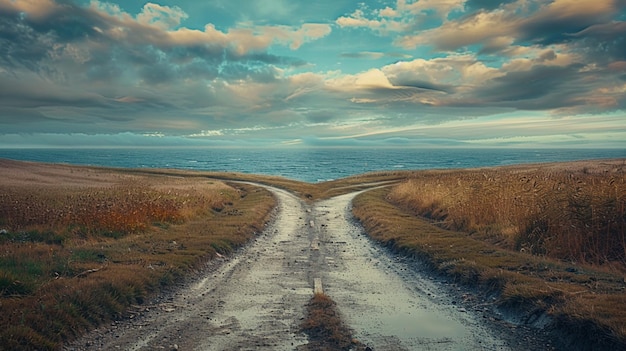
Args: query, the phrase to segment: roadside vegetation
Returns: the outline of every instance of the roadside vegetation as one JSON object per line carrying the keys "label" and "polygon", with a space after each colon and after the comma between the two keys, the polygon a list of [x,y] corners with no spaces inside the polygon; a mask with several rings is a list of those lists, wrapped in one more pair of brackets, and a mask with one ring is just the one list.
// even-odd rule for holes
{"label": "roadside vegetation", "polygon": [[141,304],[156,293],[178,281],[215,256],[228,254],[260,232],[268,220],[276,201],[267,190],[240,184],[230,184],[202,177],[188,178],[131,175],[84,168],[3,162],[3,179],[0,184],[0,350],[58,350],[63,343],[107,321],[123,317],[132,304]]}
{"label": "roadside vegetation", "polygon": [[[172,176],[182,177],[197,176],[202,175],[214,179],[228,181],[235,181],[252,182],[267,185],[286,190],[306,201],[310,202],[329,198],[347,193],[371,188],[376,185],[387,185],[399,182],[404,180],[412,173],[405,171],[382,171],[363,174],[326,182],[318,183],[307,183],[290,179],[274,176],[224,172],[204,172],[169,169],[132,169],[123,171],[130,174]],[[111,171],[120,172],[120,169],[110,169]]]}
{"label": "roadside vegetation", "polygon": [[423,258],[436,271],[473,286],[482,286],[485,292],[495,294],[498,304],[524,314],[527,322],[537,321],[544,313],[552,317],[558,330],[568,330],[561,343],[567,347],[582,349],[616,349],[626,344],[626,165],[623,161],[589,162],[506,167],[488,169],[415,172],[398,185],[365,193],[355,199],[353,212],[374,239],[394,249]]}
{"label": "roadside vegetation", "polygon": [[335,302],[328,296],[322,293],[316,293],[307,305],[307,315],[301,325],[301,330],[309,336],[309,343],[302,349],[316,351],[335,351],[350,350],[361,351],[369,349],[357,340],[352,337],[352,332],[342,321]]}
{"label": "roadside vegetation", "polygon": [[[379,185],[388,187],[368,191],[355,198],[352,210],[372,238],[395,250],[424,259],[434,271],[471,286],[478,287],[498,305],[526,318],[522,322],[535,323],[548,315],[564,349],[619,349],[626,346],[626,185],[624,161],[598,161],[462,170],[435,170],[408,172],[376,172],[318,184],[304,183],[272,176],[149,169],[114,169],[43,164],[0,160],[0,296],[0,350],[52,350],[105,322],[130,316],[129,311],[203,266],[210,259],[229,254],[255,236],[269,220],[276,200],[264,189],[234,181],[249,181],[287,189],[309,202]],[[327,349],[362,348],[342,323],[335,303],[326,295],[315,295],[308,306],[308,315],[301,328],[311,336],[312,344]]]}

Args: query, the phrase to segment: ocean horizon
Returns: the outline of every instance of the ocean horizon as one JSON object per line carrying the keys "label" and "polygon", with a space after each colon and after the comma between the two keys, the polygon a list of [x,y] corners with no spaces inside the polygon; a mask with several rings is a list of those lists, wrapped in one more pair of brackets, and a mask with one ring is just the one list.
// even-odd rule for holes
{"label": "ocean horizon", "polygon": [[206,171],[222,171],[279,176],[307,182],[322,182],[375,171],[446,169],[487,167],[534,163],[559,162],[580,160],[626,158],[626,149],[447,149],[387,148],[265,148],[252,149],[234,148],[44,148],[0,149],[0,158],[28,161],[126,168],[163,168]]}

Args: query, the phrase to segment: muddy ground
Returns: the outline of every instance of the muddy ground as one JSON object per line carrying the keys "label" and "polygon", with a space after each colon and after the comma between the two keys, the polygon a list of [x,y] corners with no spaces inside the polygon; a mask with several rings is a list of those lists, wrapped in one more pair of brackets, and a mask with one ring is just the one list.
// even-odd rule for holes
{"label": "muddy ground", "polygon": [[233,255],[211,262],[190,281],[142,306],[136,306],[127,318],[97,330],[66,346],[67,350],[303,350],[308,338],[298,329],[306,313],[306,304],[313,295],[314,279],[320,278],[325,293],[335,301],[344,320],[359,341],[374,350],[554,350],[543,331],[514,323],[500,314],[489,299],[467,291],[442,277],[431,276],[416,260],[396,255],[370,241],[350,215],[350,204],[356,192],[308,205],[286,191],[269,188],[280,199],[273,223],[250,244]]}

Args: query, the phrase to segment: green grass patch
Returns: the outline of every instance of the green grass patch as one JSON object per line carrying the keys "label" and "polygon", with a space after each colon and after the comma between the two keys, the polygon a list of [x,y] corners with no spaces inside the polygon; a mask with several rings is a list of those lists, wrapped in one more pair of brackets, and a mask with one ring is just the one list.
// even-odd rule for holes
{"label": "green grass patch", "polygon": [[31,230],[29,231],[7,232],[1,235],[0,236],[0,243],[7,243],[11,242],[16,243],[40,243],[62,245],[66,237],[54,231],[49,230],[45,231]]}

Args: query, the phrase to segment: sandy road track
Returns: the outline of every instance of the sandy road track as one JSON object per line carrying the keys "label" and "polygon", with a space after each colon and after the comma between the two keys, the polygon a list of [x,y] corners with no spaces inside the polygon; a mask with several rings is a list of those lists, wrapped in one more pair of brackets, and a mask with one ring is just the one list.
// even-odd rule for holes
{"label": "sandy road track", "polygon": [[220,264],[212,263],[203,276],[174,293],[147,306],[137,306],[137,316],[97,330],[67,346],[65,350],[175,350],[295,350],[308,342],[306,336],[297,329],[305,314],[305,307],[313,293],[314,279],[321,278],[326,293],[335,300],[345,320],[360,341],[376,350],[513,350],[502,337],[493,334],[476,311],[466,309],[456,302],[459,297],[448,293],[449,289],[427,279],[409,265],[394,257],[368,240],[353,222],[349,210],[354,193],[337,197],[309,206],[288,192],[269,187],[280,202],[273,223],[249,245],[230,258],[224,258]]}

